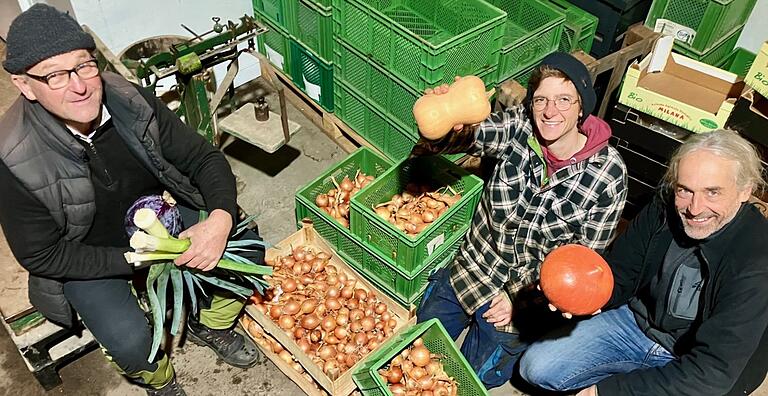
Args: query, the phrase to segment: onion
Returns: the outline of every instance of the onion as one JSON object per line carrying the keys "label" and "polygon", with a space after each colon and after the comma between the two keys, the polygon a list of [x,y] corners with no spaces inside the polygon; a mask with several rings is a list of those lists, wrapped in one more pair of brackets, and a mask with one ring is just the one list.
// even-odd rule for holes
{"label": "onion", "polygon": [[334,335],[336,334],[330,333],[332,334],[327,334],[324,338],[324,342],[326,342],[328,344],[334,345],[340,343],[340,338],[336,336]]}
{"label": "onion", "polygon": [[426,375],[422,377],[417,379],[417,387],[423,391],[430,391],[435,388],[436,383],[435,379],[430,376]]}
{"label": "onion", "polygon": [[316,254],[316,258],[317,258],[328,261],[331,257],[331,255],[326,252],[322,251],[321,251]]}
{"label": "onion", "polygon": [[363,311],[359,309],[352,309],[349,314],[350,318],[354,321],[360,320],[365,316]]}
{"label": "onion", "polygon": [[347,315],[342,315],[340,312],[336,317],[335,319],[338,326],[346,326],[349,322],[349,316]]}
{"label": "onion", "polygon": [[437,361],[430,361],[425,368],[428,374],[433,376],[437,374],[440,370],[441,368],[441,364]]}
{"label": "onion", "polygon": [[400,383],[397,383],[390,386],[389,387],[390,392],[395,396],[405,396],[406,394],[406,386]]}
{"label": "onion", "polygon": [[305,339],[301,339],[297,341],[297,345],[299,346],[302,351],[302,352],[306,353],[309,351],[310,347],[310,343]]}
{"label": "onion", "polygon": [[301,276],[300,281],[302,285],[308,285],[316,281],[315,280],[313,277],[306,274],[305,274]]}
{"label": "onion", "polygon": [[271,348],[273,353],[278,354],[285,349],[280,345],[280,344],[275,341],[271,341]]}
{"label": "onion", "polygon": [[436,384],[433,390],[433,395],[436,396],[447,396],[449,395],[449,391],[447,387],[441,383],[437,383],[439,384]]}
{"label": "onion", "polygon": [[388,322],[388,326],[390,329],[394,329],[397,325],[397,321],[394,319],[390,319]]}
{"label": "onion", "polygon": [[357,362],[358,358],[353,354],[348,354],[347,356],[346,354],[345,364],[350,367],[354,366]]}
{"label": "onion", "polygon": [[348,299],[345,305],[349,308],[353,310],[359,308],[359,301],[355,298],[352,298]]}
{"label": "onion", "polygon": [[390,216],[390,211],[385,207],[379,207],[375,209],[376,216],[377,215],[386,221],[389,220]]}
{"label": "onion", "polygon": [[349,356],[345,354],[345,353],[337,351],[336,358],[337,362],[339,362],[339,364],[345,364],[346,357]]}
{"label": "onion", "polygon": [[[333,274],[329,274],[327,278],[327,284],[330,286],[334,286],[338,284],[338,278],[337,276]],[[329,292],[332,290],[336,290],[336,294],[334,297],[338,296],[338,291],[339,290],[334,287],[329,288]]]}
{"label": "onion", "polygon": [[294,329],[293,335],[295,339],[299,339],[303,337],[304,336],[306,332],[304,328],[300,327],[298,327]]}
{"label": "onion", "polygon": [[312,266],[309,262],[305,261],[301,263],[301,268],[302,274],[308,273],[311,271],[312,267]]}
{"label": "onion", "polygon": [[325,305],[327,309],[333,311],[337,310],[341,308],[341,304],[338,299],[334,298],[329,298],[325,300]]}
{"label": "onion", "polygon": [[378,346],[379,345],[379,341],[375,338],[371,338],[373,339],[369,339],[367,346],[368,350],[371,351],[375,350]]}
{"label": "onion", "polygon": [[284,315],[279,318],[278,323],[280,328],[284,330],[289,330],[293,328],[295,324],[295,321],[292,316]]}
{"label": "onion", "polygon": [[302,302],[300,306],[300,309],[302,313],[307,314],[314,312],[317,306],[317,301],[313,299],[307,299]]}
{"label": "onion", "polygon": [[295,362],[291,364],[291,367],[300,374],[304,372],[303,366],[301,366],[301,364],[297,362]]}
{"label": "onion", "polygon": [[349,316],[350,314],[350,309],[346,307],[343,307],[338,310],[338,314],[341,315]]}
{"label": "onion", "polygon": [[419,346],[423,346],[423,339],[421,338],[416,338],[412,344],[412,345],[417,347]]}
{"label": "onion", "polygon": [[321,193],[316,196],[315,202],[318,207],[327,207],[329,202],[328,201],[328,195],[324,194]]}
{"label": "onion", "polygon": [[386,378],[388,382],[393,384],[398,383],[402,380],[403,375],[402,371],[399,367],[392,365],[389,370],[386,376]]}
{"label": "onion", "polygon": [[321,326],[324,330],[328,331],[332,331],[336,326],[336,321],[334,317],[330,316],[325,316],[321,321]]}
{"label": "onion", "polygon": [[294,300],[289,300],[282,308],[282,313],[285,315],[293,315],[299,312],[300,306],[300,304]]}
{"label": "onion", "polygon": [[320,341],[322,338],[322,334],[320,330],[318,329],[314,329],[310,334],[310,340],[312,343],[316,343]]}
{"label": "onion", "polygon": [[355,335],[354,338],[355,343],[359,345],[363,345],[367,343],[368,339],[368,337],[366,333],[360,332]]}
{"label": "onion", "polygon": [[360,321],[354,321],[350,323],[350,331],[352,331],[354,333],[359,333],[362,329],[362,325]]}
{"label": "onion", "polygon": [[361,301],[365,301],[367,297],[367,294],[365,290],[361,289],[355,289],[354,295],[356,299],[360,300]]}
{"label": "onion", "polygon": [[339,339],[346,339],[349,334],[346,328],[342,327],[336,327],[333,331],[333,335]]}
{"label": "onion", "polygon": [[[422,367],[415,367],[408,373],[410,378],[412,378],[418,380],[426,376],[427,374],[426,370]],[[412,360],[413,362],[413,358],[412,356]]]}
{"label": "onion", "polygon": [[346,273],[342,272],[338,272],[338,279],[340,283],[345,284],[347,283],[348,277]]}
{"label": "onion", "polygon": [[301,319],[301,323],[300,323],[302,327],[308,330],[312,330],[316,328],[320,323],[320,319],[314,314],[310,314],[303,316]]}
{"label": "onion", "polygon": [[391,318],[391,313],[387,311],[381,314],[381,320],[386,323],[388,323]]}
{"label": "onion", "polygon": [[341,297],[345,299],[349,299],[353,296],[354,290],[352,287],[345,286],[341,291],[340,293]]}
{"label": "onion", "polygon": [[414,346],[411,350],[410,355],[410,359],[413,364],[421,368],[429,364],[430,360],[430,353],[428,349],[422,345],[423,346]]}
{"label": "onion", "polygon": [[312,272],[318,273],[319,272],[323,272],[328,260],[326,259],[316,258],[313,260],[312,267]]}
{"label": "onion", "polygon": [[303,272],[302,262],[295,262],[292,267],[292,271],[294,275],[301,275]]}
{"label": "onion", "polygon": [[348,192],[352,190],[355,186],[349,178],[350,177],[345,176],[345,178],[339,183],[339,187],[343,190]]}
{"label": "onion", "polygon": [[363,331],[368,332],[374,329],[375,327],[375,319],[369,316],[364,316],[360,321],[362,328]]}
{"label": "onion", "polygon": [[281,315],[281,308],[278,306],[272,306],[270,309],[269,313],[271,318],[274,319],[278,319]]}
{"label": "onion", "polygon": [[303,247],[300,246],[293,249],[292,254],[295,260],[300,261],[306,260],[305,259],[305,257],[306,253]]}
{"label": "onion", "polygon": [[288,351],[284,350],[278,354],[278,355],[281,360],[287,363],[293,363],[293,358],[291,354]]}
{"label": "onion", "polygon": [[376,314],[378,314],[380,315],[387,311],[387,305],[383,303],[380,303],[376,305],[374,310]]}
{"label": "onion", "polygon": [[317,354],[322,360],[327,361],[332,358],[335,357],[336,353],[336,349],[330,346],[326,346],[319,347]]}

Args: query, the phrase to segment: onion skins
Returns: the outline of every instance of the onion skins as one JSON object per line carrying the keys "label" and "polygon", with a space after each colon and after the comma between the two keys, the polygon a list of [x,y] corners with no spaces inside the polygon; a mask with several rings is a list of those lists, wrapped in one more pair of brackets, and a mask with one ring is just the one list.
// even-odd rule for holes
{"label": "onion skins", "polygon": [[540,276],[541,289],[551,304],[563,312],[570,313],[574,315],[589,315],[600,309],[607,303],[611,296],[614,282],[611,269],[602,257],[595,251],[584,246],[573,244],[568,244],[555,249],[547,255],[541,267]]}

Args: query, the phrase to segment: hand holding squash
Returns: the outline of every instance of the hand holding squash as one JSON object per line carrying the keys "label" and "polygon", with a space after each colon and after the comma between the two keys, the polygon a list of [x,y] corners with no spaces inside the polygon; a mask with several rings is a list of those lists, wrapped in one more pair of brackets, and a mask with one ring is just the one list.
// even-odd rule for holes
{"label": "hand holding squash", "polygon": [[426,90],[425,95],[418,99],[414,105],[413,112],[421,134],[426,139],[435,140],[443,137],[453,129],[461,129],[464,125],[478,123],[487,118],[491,111],[491,107],[485,90],[485,86],[482,80],[474,75],[458,78],[449,88],[446,84],[431,90]]}

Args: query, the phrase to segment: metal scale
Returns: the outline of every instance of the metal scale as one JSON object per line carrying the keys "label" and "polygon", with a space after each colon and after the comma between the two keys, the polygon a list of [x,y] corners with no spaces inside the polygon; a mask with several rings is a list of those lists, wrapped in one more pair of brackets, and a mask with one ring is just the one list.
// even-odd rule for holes
{"label": "metal scale", "polygon": [[[219,17],[213,17],[213,28],[205,33],[197,34],[182,24],[184,28],[192,34],[193,39],[181,39],[176,36],[163,36],[140,41],[126,49],[118,59],[130,69],[144,86],[152,88],[157,94],[157,82],[172,75],[177,80],[174,89],[178,94],[180,103],[176,111],[188,125],[194,128],[215,146],[220,146],[222,131],[232,135],[269,153],[273,153],[289,141],[292,134],[298,130],[298,124],[288,122],[283,87],[270,67],[267,59],[255,50],[254,38],[268,29],[247,15],[243,15],[237,24],[231,21],[221,25]],[[265,92],[257,93],[256,103],[246,103],[237,109],[233,81],[239,70],[238,57],[247,52],[259,60],[262,77],[278,92],[280,107],[279,123],[275,114],[270,112],[264,96]],[[214,92],[212,86],[212,67],[228,61],[226,75]],[[219,120],[216,113],[220,106],[227,106],[231,113]],[[237,49],[241,44],[245,44],[243,49]]]}

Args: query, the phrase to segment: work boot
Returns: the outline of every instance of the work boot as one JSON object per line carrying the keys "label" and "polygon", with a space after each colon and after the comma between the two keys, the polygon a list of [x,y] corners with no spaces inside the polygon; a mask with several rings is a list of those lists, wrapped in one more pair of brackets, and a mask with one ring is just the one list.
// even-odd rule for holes
{"label": "work boot", "polygon": [[159,389],[146,389],[147,395],[150,396],[186,396],[186,393],[178,383],[174,374],[172,381]]}
{"label": "work boot", "polygon": [[265,358],[254,343],[249,339],[231,329],[225,329],[219,330],[211,329],[191,319],[187,321],[189,340],[198,345],[210,347],[226,363],[239,368],[249,368],[259,363],[263,362]]}

